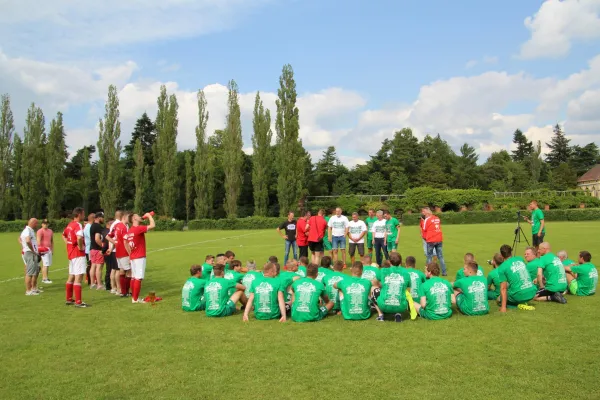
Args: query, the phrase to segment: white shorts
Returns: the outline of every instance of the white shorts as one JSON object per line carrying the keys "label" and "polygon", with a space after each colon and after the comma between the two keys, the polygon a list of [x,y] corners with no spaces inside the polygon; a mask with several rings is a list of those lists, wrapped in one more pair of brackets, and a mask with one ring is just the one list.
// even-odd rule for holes
{"label": "white shorts", "polygon": [[121,270],[127,271],[131,270],[131,265],[130,258],[128,257],[123,257],[121,258],[117,258],[117,262],[119,269],[123,269]]}
{"label": "white shorts", "polygon": [[135,279],[140,280],[144,279],[146,266],[146,258],[141,258],[137,259],[131,260],[132,278]]}
{"label": "white shorts", "polygon": [[85,257],[78,257],[71,260],[69,260],[69,275],[82,275],[86,273],[87,262]]}
{"label": "white shorts", "polygon": [[50,267],[52,264],[52,253],[53,252],[49,251],[47,253],[41,256],[42,262],[44,267]]}

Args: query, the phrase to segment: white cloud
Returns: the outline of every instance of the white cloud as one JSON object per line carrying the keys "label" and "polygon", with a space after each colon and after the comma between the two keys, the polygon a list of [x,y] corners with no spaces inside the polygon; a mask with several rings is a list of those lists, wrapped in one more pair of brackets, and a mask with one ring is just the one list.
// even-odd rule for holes
{"label": "white cloud", "polygon": [[470,69],[481,63],[486,64],[494,64],[498,63],[499,59],[497,56],[485,56],[480,60],[475,60],[477,59],[469,60],[465,65],[465,69]]}
{"label": "white cloud", "polygon": [[531,33],[530,39],[522,45],[519,56],[526,59],[531,59],[547,57],[552,58],[562,57],[568,54],[573,42],[581,40],[587,40],[600,37],[600,19],[598,15],[600,11],[600,0],[545,0],[537,13],[525,19],[524,24]]}
{"label": "white cloud", "polygon": [[161,72],[173,72],[177,71],[181,68],[180,64],[174,63],[170,63],[165,60],[160,60],[157,64]]}
{"label": "white cloud", "polygon": [[472,68],[478,64],[478,61],[476,60],[470,60],[465,64],[465,68],[469,69]]}

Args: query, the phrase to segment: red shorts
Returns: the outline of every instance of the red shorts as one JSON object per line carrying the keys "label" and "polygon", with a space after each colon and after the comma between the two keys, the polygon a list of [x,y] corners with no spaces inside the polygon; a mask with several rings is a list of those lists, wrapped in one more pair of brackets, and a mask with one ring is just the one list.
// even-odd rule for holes
{"label": "red shorts", "polygon": [[104,256],[101,250],[91,250],[90,253],[90,260],[92,264],[103,264],[104,262]]}

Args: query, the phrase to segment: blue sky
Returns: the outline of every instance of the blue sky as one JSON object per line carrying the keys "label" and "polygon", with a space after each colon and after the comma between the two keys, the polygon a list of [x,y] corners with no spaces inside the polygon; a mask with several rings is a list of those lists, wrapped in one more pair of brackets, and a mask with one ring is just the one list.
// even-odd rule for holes
{"label": "blue sky", "polygon": [[464,141],[476,147],[483,161],[493,150],[509,149],[513,130],[520,128],[533,140],[547,141],[552,125],[560,121],[575,144],[597,141],[600,118],[594,114],[600,102],[600,21],[600,0],[570,0],[482,2],[413,1],[221,0],[106,1],[102,2],[57,0],[50,3],[38,0],[0,0],[0,69],[0,93],[9,92],[20,132],[28,104],[33,101],[43,107],[48,122],[57,111],[64,111],[71,150],[96,141],[96,122],[102,115],[107,85],[113,82],[120,91],[123,141],[127,141],[136,118],[145,110],[154,118],[159,85],[164,82],[178,97],[180,104],[179,149],[193,148],[196,117],[195,91],[205,89],[209,103],[211,130],[224,126],[227,80],[234,78],[240,87],[245,147],[250,148],[251,114],[255,92],[260,89],[266,104],[273,112],[281,65],[291,63],[295,71],[301,119],[301,137],[315,159],[327,145],[335,145],[343,162],[350,166],[364,161],[377,150],[381,141],[403,127],[411,127],[418,136],[439,133],[457,149]]}

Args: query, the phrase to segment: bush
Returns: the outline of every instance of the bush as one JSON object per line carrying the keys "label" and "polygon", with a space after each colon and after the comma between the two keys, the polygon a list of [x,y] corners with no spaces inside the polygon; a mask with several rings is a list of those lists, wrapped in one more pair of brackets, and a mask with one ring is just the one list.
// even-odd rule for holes
{"label": "bush", "polygon": [[[0,232],[22,232],[28,221],[24,220],[15,220],[13,221],[0,221]],[[50,228],[56,233],[61,233],[66,227],[71,220],[69,219],[50,220]],[[41,227],[41,221],[40,219],[38,226]]]}
{"label": "bush", "polygon": [[160,220],[155,220],[156,227],[155,228],[156,231],[182,231],[185,225],[184,221],[178,220],[170,220],[158,219]]}
{"label": "bush", "polygon": [[192,220],[188,222],[188,230],[246,230],[269,229],[276,229],[284,219],[281,217],[247,217],[245,218],[241,218],[233,219],[227,218],[215,220],[209,219]]}

